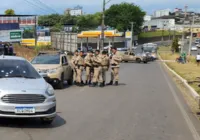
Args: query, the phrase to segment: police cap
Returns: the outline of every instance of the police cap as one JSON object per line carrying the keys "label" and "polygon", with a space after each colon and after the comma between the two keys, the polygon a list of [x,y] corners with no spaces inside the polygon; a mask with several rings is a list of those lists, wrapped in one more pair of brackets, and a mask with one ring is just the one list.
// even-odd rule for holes
{"label": "police cap", "polygon": [[105,51],[102,51],[102,54],[107,54],[107,51],[103,50]]}
{"label": "police cap", "polygon": [[100,53],[100,50],[99,50],[94,51]]}
{"label": "police cap", "polygon": [[75,50],[75,53],[79,51],[77,50]]}
{"label": "police cap", "polygon": [[91,50],[89,50],[88,53],[93,53],[93,51]]}

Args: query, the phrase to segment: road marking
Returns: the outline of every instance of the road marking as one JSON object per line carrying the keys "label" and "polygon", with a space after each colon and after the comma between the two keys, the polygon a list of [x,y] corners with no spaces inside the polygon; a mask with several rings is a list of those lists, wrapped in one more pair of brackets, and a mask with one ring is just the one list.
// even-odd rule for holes
{"label": "road marking", "polygon": [[178,106],[188,126],[190,131],[191,131],[192,135],[194,139],[195,140],[200,140],[200,137],[194,125],[186,112],[182,106],[180,100],[177,95],[176,91],[175,91],[166,75],[166,74],[160,64],[159,65],[159,66],[161,70],[168,85],[174,98],[175,98],[176,103]]}

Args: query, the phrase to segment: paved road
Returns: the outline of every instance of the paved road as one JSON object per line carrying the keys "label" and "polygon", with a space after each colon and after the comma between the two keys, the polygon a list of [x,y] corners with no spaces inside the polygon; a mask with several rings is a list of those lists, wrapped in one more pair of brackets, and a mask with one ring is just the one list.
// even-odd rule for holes
{"label": "paved road", "polygon": [[[196,134],[196,132],[191,122],[195,121],[193,117],[191,118],[185,115],[183,108],[179,108],[180,104],[184,103],[181,94],[175,87],[174,84],[160,66],[159,62],[153,62],[150,64],[138,64],[128,63],[122,64],[120,76],[120,87],[109,86],[104,88],[95,88],[85,87],[81,88],[77,87],[70,87],[63,90],[57,90],[56,92],[58,105],[57,106],[58,116],[50,128],[42,126],[38,120],[28,121],[30,120],[0,120],[0,132],[1,140],[80,140],[199,140],[192,137]],[[200,123],[196,120],[196,124]]]}
{"label": "paved road", "polygon": [[[189,39],[186,39],[185,43],[184,44],[183,50],[184,52],[188,52],[189,48]],[[191,55],[196,56],[199,52],[200,54],[200,49],[199,47],[197,51],[191,51]],[[192,46],[196,46],[193,40]]]}

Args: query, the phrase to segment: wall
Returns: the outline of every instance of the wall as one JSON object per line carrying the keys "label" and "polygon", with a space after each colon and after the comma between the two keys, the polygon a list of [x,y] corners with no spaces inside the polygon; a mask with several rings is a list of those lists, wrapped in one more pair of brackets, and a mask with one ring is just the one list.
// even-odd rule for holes
{"label": "wall", "polygon": [[73,52],[76,50],[77,50],[77,34],[75,33],[66,33],[54,32],[52,33],[51,34],[51,42],[52,48],[59,49],[59,50],[63,50]]}

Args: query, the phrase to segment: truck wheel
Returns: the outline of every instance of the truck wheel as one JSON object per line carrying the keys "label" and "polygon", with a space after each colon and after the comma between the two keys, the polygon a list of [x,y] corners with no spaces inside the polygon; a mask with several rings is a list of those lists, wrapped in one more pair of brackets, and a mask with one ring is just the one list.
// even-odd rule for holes
{"label": "truck wheel", "polygon": [[137,63],[141,63],[141,59],[139,58],[137,58],[136,61]]}
{"label": "truck wheel", "polygon": [[61,80],[58,85],[57,84],[58,89],[63,89],[64,87],[64,74],[61,75]]}

